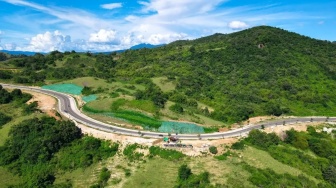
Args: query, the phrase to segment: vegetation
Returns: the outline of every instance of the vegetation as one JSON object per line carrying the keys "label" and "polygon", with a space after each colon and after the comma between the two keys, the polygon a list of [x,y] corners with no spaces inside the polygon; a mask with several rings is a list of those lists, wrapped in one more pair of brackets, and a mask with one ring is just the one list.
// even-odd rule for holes
{"label": "vegetation", "polygon": [[[67,171],[79,168],[85,168],[91,165],[114,155],[118,150],[118,144],[110,144],[110,142],[104,141],[91,137],[82,137],[81,132],[73,123],[66,121],[56,121],[55,119],[43,116],[40,120],[36,118],[24,121],[11,129],[9,138],[4,145],[0,147],[0,166],[4,166],[9,169],[12,173],[17,174],[22,177],[23,183],[17,187],[48,187],[53,184],[56,178],[56,173],[63,170]],[[98,184],[104,184],[107,179],[102,179]],[[58,187],[64,184],[57,184]]]}
{"label": "vegetation", "polygon": [[[38,54],[27,57],[4,58],[6,63],[1,63],[21,71],[15,72],[5,69],[1,70],[1,80],[27,84],[40,84],[46,81],[64,80],[88,76],[105,79],[109,82],[118,81],[126,81],[145,86],[145,90],[140,90],[135,92],[136,99],[149,100],[159,108],[163,108],[168,99],[172,101],[183,105],[194,113],[199,113],[217,120],[230,123],[242,121],[252,116],[265,115],[274,115],[278,116],[282,114],[306,116],[307,115],[335,115],[336,103],[336,95],[332,90],[335,86],[335,73],[334,64],[335,60],[336,44],[326,41],[316,40],[280,29],[266,26],[261,26],[230,34],[219,34],[188,41],[179,41],[154,49],[148,49],[128,50],[122,53],[100,54],[94,54],[88,55],[69,52],[63,53],[56,51],[46,55]],[[212,111],[197,108],[197,100],[215,109]],[[130,86],[127,90],[129,94],[133,94],[129,90],[136,89]]]}
{"label": "vegetation", "polygon": [[13,173],[18,174],[23,177],[24,183],[23,187],[45,187],[54,183],[55,177],[51,167],[48,163],[56,152],[62,147],[76,139],[81,138],[81,132],[72,122],[59,122],[52,118],[43,117],[42,119],[35,119],[27,120],[18,125],[13,127],[9,133],[10,137],[6,141],[5,145],[0,148],[0,152],[1,156],[0,161],[0,166],[7,166]]}
{"label": "vegetation", "polygon": [[213,146],[210,146],[209,149],[210,153],[215,154],[219,153],[218,152],[217,147]]}
{"label": "vegetation", "polygon": [[[333,172],[335,165],[335,157],[336,145],[331,135],[316,132],[315,128],[309,127],[307,132],[298,132],[292,129],[286,132],[286,139],[282,141],[273,133],[269,134],[256,130],[251,131],[245,140],[241,141],[267,151],[273,158],[283,163],[299,169],[308,174],[318,179],[328,182],[326,185],[334,186],[335,184],[334,180],[335,176],[330,174]],[[314,153],[314,155],[307,154],[308,150]]]}
{"label": "vegetation", "polygon": [[198,175],[193,174],[188,166],[184,164],[184,165],[181,166],[178,171],[178,185],[175,187],[182,188],[201,188],[210,187],[209,174],[208,172],[204,172]]}
{"label": "vegetation", "polygon": [[73,142],[68,146],[62,148],[54,159],[57,163],[59,168],[63,170],[74,170],[78,168],[85,168],[89,166],[102,160],[106,159],[115,155],[118,150],[118,144],[116,143],[111,144],[111,143],[107,141],[103,141],[89,136],[79,139]]}
{"label": "vegetation", "polygon": [[302,175],[300,175],[296,177],[292,175],[287,174],[278,174],[273,171],[274,170],[266,169],[258,169],[254,167],[248,165],[244,165],[244,168],[251,173],[251,175],[248,180],[258,187],[317,187],[328,187],[328,186],[324,184],[320,184],[318,185],[314,182],[310,180],[306,177]]}
{"label": "vegetation", "polygon": [[141,148],[143,146],[136,144],[130,144],[132,145],[127,145],[123,151],[123,155],[127,157],[130,161],[136,160],[140,160],[144,155],[143,153],[140,153],[136,151],[137,148]]}
{"label": "vegetation", "polygon": [[101,173],[100,171],[98,183],[92,186],[89,187],[91,188],[102,188],[106,186],[107,185],[107,181],[108,181],[111,175],[111,173],[105,166],[103,169],[102,167]]}
{"label": "vegetation", "polygon": [[11,121],[11,117],[6,115],[1,112],[0,113],[0,128],[7,123]]}
{"label": "vegetation", "polygon": [[153,156],[158,156],[164,159],[171,160],[181,160],[181,159],[186,156],[182,153],[178,151],[174,150],[167,149],[163,149],[159,147],[155,146],[151,146],[149,149],[150,154]]}

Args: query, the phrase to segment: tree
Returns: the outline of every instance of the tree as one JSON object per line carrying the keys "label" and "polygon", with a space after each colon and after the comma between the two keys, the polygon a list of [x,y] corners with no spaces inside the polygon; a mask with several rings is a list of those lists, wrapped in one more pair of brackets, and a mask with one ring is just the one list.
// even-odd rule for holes
{"label": "tree", "polygon": [[336,185],[336,167],[332,165],[330,166],[325,170],[323,171],[323,175],[324,179],[335,185]]}
{"label": "tree", "polygon": [[184,164],[180,166],[178,172],[178,177],[180,181],[184,181],[188,179],[192,174],[191,169],[185,164]]}
{"label": "tree", "polygon": [[182,114],[184,111],[183,107],[179,104],[177,103],[169,107],[170,110],[176,113]]}

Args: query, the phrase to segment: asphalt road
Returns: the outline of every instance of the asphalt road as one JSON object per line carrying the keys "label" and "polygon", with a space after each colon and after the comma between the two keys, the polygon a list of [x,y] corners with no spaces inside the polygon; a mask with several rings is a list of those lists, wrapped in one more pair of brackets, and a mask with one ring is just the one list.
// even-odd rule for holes
{"label": "asphalt road", "polygon": [[[33,87],[4,84],[0,83],[4,88],[14,88],[33,91],[49,95],[55,97],[58,101],[59,109],[58,109],[61,114],[76,122],[77,123],[81,123],[89,127],[107,132],[110,132],[119,134],[153,138],[159,138],[164,136],[168,136],[168,133],[150,132],[124,128],[113,125],[107,124],[93,119],[83,114],[78,110],[75,99],[71,96],[66,94],[44,89]],[[283,119],[260,123],[246,126],[242,128],[237,129],[225,132],[221,132],[202,134],[179,134],[176,136],[180,139],[217,139],[233,137],[241,136],[245,135],[250,131],[254,129],[260,129],[263,125],[266,129],[266,127],[285,126],[290,124],[294,124],[302,122],[315,122],[336,121],[336,117],[296,117],[298,118]]]}

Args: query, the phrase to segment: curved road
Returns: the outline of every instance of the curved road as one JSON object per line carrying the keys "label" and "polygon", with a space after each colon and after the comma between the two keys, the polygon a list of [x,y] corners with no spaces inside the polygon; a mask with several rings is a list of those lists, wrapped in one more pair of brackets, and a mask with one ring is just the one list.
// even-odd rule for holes
{"label": "curved road", "polygon": [[[77,105],[75,99],[71,96],[66,94],[44,89],[34,87],[22,86],[8,84],[4,84],[0,83],[4,88],[14,88],[33,91],[49,95],[54,97],[58,100],[59,108],[59,112],[70,119],[83,124],[89,127],[107,132],[135,136],[140,136],[154,138],[159,138],[164,136],[168,136],[168,133],[164,133],[143,131],[136,130],[124,128],[104,123],[93,119],[83,114],[78,110]],[[245,134],[254,129],[260,129],[262,125],[265,127],[279,126],[298,123],[301,122],[315,122],[336,121],[336,117],[298,117],[296,118],[284,119],[250,125],[237,129],[225,132],[221,132],[202,134],[178,134],[178,139],[219,139],[224,138],[241,136]]]}

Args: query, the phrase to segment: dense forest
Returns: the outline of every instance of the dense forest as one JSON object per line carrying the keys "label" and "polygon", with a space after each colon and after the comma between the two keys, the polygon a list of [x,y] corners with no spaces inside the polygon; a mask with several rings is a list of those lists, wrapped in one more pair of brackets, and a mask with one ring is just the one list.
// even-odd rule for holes
{"label": "dense forest", "polygon": [[[40,85],[51,80],[59,81],[86,76],[90,76],[105,79],[111,82],[118,80],[126,81],[146,85],[146,91],[137,91],[136,99],[142,99],[151,100],[161,109],[167,100],[178,103],[171,109],[177,112],[183,112],[183,108],[193,108],[203,114],[214,119],[229,123],[243,121],[253,116],[264,115],[296,115],[300,116],[313,115],[331,116],[336,114],[336,93],[332,91],[336,85],[336,44],[331,42],[313,39],[280,29],[266,26],[261,26],[230,34],[218,34],[194,40],[177,41],[154,49],[127,50],[121,53],[101,54],[66,52],[62,53],[57,51],[52,52],[47,55],[37,54],[29,57],[2,55],[1,61],[0,77],[1,81],[33,85]],[[164,92],[150,83],[150,78],[164,76],[176,85],[176,90],[169,92]],[[197,109],[197,100],[212,107],[214,111],[206,109]]]}

